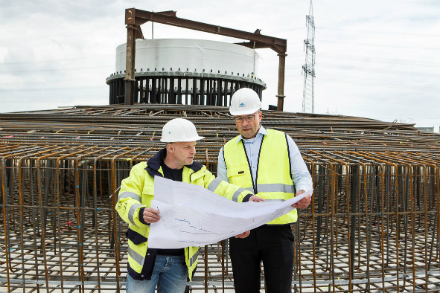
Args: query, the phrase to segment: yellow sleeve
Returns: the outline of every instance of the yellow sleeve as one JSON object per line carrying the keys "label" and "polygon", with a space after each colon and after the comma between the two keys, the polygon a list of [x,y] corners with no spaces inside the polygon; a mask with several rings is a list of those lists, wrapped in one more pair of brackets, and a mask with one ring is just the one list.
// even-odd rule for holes
{"label": "yellow sleeve", "polygon": [[204,176],[205,184],[205,188],[206,188],[215,193],[236,202],[247,202],[253,194],[252,192],[248,190],[233,184],[227,182],[215,177],[212,173],[206,170],[206,175]]}
{"label": "yellow sleeve", "polygon": [[139,220],[139,210],[148,206],[141,204],[142,200],[141,197],[146,174],[144,174],[148,171],[145,170],[146,164],[145,162],[141,162],[133,167],[130,172],[130,176],[122,180],[120,191],[118,195],[118,200],[115,208],[118,213],[123,220],[128,223],[140,227],[147,226]]}

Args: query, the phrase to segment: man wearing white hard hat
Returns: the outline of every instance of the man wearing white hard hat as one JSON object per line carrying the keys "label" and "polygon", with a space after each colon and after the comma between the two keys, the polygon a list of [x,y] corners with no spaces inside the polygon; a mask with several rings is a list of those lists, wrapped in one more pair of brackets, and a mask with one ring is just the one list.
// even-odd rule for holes
{"label": "man wearing white hard hat", "polygon": [[[227,142],[221,150],[218,159],[218,178],[250,190],[266,201],[275,200],[280,201],[289,199],[295,196],[295,188],[298,195],[308,191],[311,195],[313,188],[312,179],[305,163],[296,145],[290,136],[280,131],[265,128],[260,124],[262,119],[261,104],[259,97],[252,89],[242,88],[234,93],[229,110],[234,119],[239,135]],[[291,292],[294,251],[293,243],[294,239],[290,225],[298,220],[296,209],[262,226],[252,230],[249,236],[241,239],[235,238],[230,238],[230,255],[232,263],[235,291],[240,293],[244,292],[249,293],[260,292],[260,262],[263,261],[267,293],[282,293]],[[299,208],[305,208],[311,203],[311,197],[307,196],[292,207]]]}
{"label": "man wearing white hard hat", "polygon": [[[191,281],[197,264],[198,247],[189,247],[182,249],[148,249],[149,224],[158,222],[160,218],[160,212],[150,207],[154,196],[154,176],[160,176],[177,181],[185,182],[202,186],[220,195],[238,202],[253,201],[261,201],[259,197],[253,196],[252,192],[240,187],[233,185],[214,177],[202,164],[194,161],[196,141],[204,138],[199,136],[193,123],[185,119],[177,118],[166,123],[163,128],[161,141],[166,143],[166,147],[158,152],[147,162],[141,162],[133,167],[128,178],[122,181],[116,209],[123,220],[129,224],[129,228],[127,232],[128,244],[128,270],[126,290],[129,293],[140,292],[144,293],[155,292],[156,284],[160,288],[159,292],[166,293],[184,292],[188,277]],[[246,237],[250,232],[246,232],[235,237]]]}

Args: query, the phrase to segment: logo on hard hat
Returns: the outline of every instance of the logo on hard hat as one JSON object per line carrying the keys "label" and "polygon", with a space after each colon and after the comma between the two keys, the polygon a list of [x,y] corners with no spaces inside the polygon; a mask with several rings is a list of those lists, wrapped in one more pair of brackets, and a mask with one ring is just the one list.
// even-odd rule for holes
{"label": "logo on hard hat", "polygon": [[240,107],[244,107],[246,105],[244,103],[240,103],[239,106]]}

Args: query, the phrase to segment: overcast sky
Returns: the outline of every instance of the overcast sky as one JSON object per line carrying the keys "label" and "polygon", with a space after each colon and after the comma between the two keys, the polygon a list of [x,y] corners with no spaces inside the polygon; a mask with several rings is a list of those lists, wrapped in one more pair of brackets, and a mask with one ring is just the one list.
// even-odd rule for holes
{"label": "overcast sky", "polygon": [[[235,1],[176,1],[172,0],[150,1],[78,0],[74,1],[0,0],[0,112],[46,109],[76,105],[108,105],[108,87],[104,80],[114,71],[116,47],[125,42],[124,10],[131,7],[155,12],[170,10],[177,11],[177,17],[253,32],[260,28],[262,34],[288,39],[286,64],[285,111],[301,112],[304,77],[300,71],[306,57],[303,42],[307,35],[306,16],[309,12],[309,0]],[[404,122],[415,123],[419,126],[434,126],[438,132],[440,121],[440,0],[371,0],[367,1],[349,0],[314,0],[313,7],[316,27],[315,38],[316,55],[315,112],[366,117],[388,121],[398,120]],[[260,55],[259,76],[268,85],[263,94],[263,108],[276,103],[278,58],[273,50],[258,50]],[[222,41],[233,43],[239,40],[157,24],[154,24],[154,38],[192,38]],[[151,22],[142,26],[145,37],[151,38]]]}

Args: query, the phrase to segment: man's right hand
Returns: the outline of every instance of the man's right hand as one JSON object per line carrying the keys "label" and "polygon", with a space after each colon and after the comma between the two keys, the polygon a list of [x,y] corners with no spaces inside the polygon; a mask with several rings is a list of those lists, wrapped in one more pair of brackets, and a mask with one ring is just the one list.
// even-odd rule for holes
{"label": "man's right hand", "polygon": [[154,223],[159,221],[160,219],[159,211],[155,209],[151,208],[145,208],[143,214],[143,218],[146,223]]}
{"label": "man's right hand", "polygon": [[254,195],[250,197],[249,200],[251,202],[258,202],[265,201],[264,199],[255,195]]}

